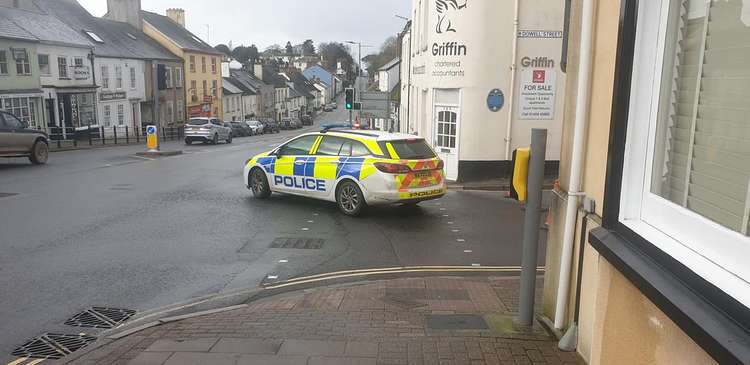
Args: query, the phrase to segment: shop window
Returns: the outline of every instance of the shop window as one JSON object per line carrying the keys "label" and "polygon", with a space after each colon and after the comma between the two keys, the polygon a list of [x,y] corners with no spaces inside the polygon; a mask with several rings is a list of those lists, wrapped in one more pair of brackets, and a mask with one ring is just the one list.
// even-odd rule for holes
{"label": "shop window", "polygon": [[50,75],[51,71],[49,63],[49,55],[43,54],[39,54],[38,57],[38,62],[40,70],[40,74],[45,75]]}
{"label": "shop window", "polygon": [[125,119],[125,109],[123,104],[118,104],[117,107],[117,121],[120,126],[124,125]]}
{"label": "shop window", "polygon": [[750,221],[750,107],[747,102],[750,97],[750,66],[747,62],[747,50],[750,46],[750,20],[746,17],[750,4],[740,1],[673,0],[664,2],[642,2],[638,25],[635,64],[660,66],[635,68],[633,79],[621,203],[621,222],[708,281],[747,305],[750,301],[750,266],[745,262],[750,243],[748,226]]}
{"label": "shop window", "polygon": [[102,88],[105,89],[109,89],[109,77],[108,66],[102,64],[101,68],[101,72]]}
{"label": "shop window", "polygon": [[57,58],[58,64],[58,74],[60,79],[68,79],[69,77],[67,59],[66,57],[59,57]]}
{"label": "shop window", "polygon": [[130,88],[132,89],[136,89],[136,80],[137,82],[136,75],[136,71],[135,67],[130,67]]}
{"label": "shop window", "polygon": [[16,63],[16,71],[17,75],[30,75],[31,73],[30,63],[28,53],[25,49],[21,50],[13,50],[14,56]]}
{"label": "shop window", "polygon": [[7,75],[8,73],[7,54],[5,50],[0,50],[0,75]]}
{"label": "shop window", "polygon": [[0,101],[0,109],[16,116],[17,118],[33,127],[37,127],[37,115],[35,98],[22,97],[18,98],[7,98]]}
{"label": "shop window", "polygon": [[116,83],[115,85],[116,89],[122,89],[123,85],[122,68],[122,67],[118,65],[119,66],[115,66],[115,73]]}

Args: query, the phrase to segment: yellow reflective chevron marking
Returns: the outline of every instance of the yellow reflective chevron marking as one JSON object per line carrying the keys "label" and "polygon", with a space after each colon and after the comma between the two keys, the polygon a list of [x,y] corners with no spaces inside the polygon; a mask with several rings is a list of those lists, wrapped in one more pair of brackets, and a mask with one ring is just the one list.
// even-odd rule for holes
{"label": "yellow reflective chevron marking", "polygon": [[400,159],[400,158],[390,142],[388,142],[387,144],[386,142],[386,147],[389,153],[393,159]]}

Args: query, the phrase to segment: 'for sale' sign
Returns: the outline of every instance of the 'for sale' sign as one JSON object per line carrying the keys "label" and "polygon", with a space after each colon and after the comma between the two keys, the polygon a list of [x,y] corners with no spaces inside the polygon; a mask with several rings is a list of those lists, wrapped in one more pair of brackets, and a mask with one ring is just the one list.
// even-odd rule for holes
{"label": "'for sale' sign", "polygon": [[520,99],[519,118],[523,120],[553,120],[556,98],[556,75],[554,71],[548,70],[528,68],[523,70],[520,88]]}

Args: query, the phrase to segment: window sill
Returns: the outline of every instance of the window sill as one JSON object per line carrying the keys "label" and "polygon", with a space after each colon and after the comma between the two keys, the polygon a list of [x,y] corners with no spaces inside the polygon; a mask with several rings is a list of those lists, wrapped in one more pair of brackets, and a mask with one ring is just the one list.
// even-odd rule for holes
{"label": "window sill", "polygon": [[713,358],[723,364],[750,364],[750,329],[737,320],[750,317],[750,310],[727,295],[716,294],[719,290],[706,289],[707,282],[703,282],[691,271],[678,263],[672,262],[661,264],[657,261],[667,260],[666,256],[656,257],[660,251],[654,247],[657,252],[647,252],[643,248],[612,231],[602,228],[594,228],[589,235],[589,242],[602,256],[627,278],[648,298]]}

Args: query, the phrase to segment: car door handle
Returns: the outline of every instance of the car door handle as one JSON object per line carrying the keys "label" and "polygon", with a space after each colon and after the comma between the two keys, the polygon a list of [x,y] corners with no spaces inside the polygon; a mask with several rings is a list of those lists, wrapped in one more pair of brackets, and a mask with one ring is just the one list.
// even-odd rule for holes
{"label": "car door handle", "polygon": [[306,161],[295,161],[294,164],[297,165],[302,165],[306,164]]}

